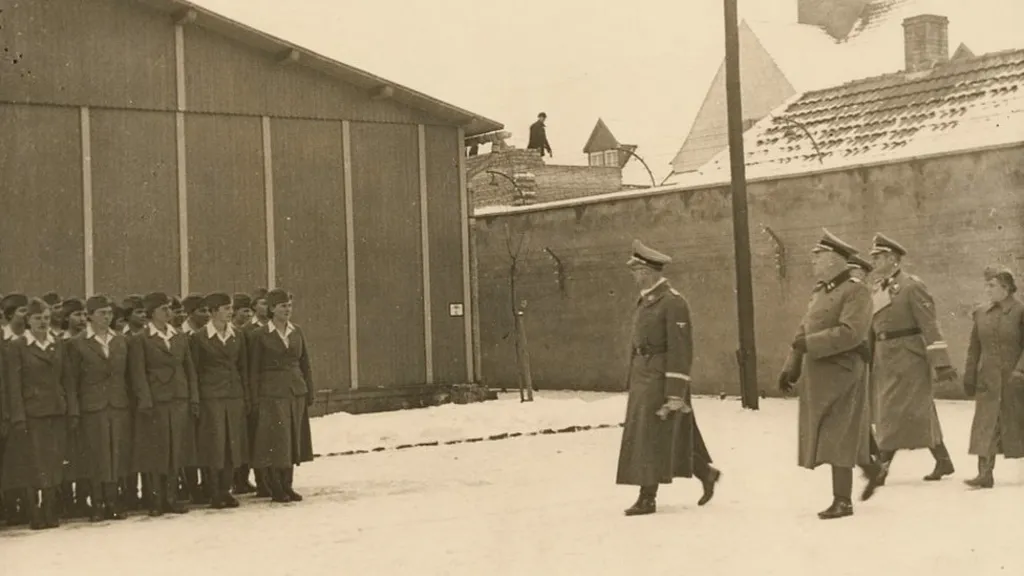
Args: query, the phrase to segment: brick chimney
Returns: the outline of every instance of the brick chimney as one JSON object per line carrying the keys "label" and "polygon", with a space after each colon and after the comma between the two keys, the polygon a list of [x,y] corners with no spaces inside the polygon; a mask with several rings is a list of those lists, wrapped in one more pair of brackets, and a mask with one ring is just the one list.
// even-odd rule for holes
{"label": "brick chimney", "polygon": [[949,57],[948,38],[948,18],[943,16],[928,14],[917,15],[903,20],[905,52],[905,71],[910,73],[928,70],[937,65],[948,61]]}
{"label": "brick chimney", "polygon": [[845,39],[863,13],[870,0],[798,0],[798,23],[818,26],[824,29],[829,35],[838,40]]}

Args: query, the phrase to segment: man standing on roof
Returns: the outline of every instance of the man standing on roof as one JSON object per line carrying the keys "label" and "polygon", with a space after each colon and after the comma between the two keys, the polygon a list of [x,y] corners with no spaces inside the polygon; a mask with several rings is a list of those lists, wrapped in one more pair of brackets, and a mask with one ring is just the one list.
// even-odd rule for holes
{"label": "man standing on roof", "polygon": [[529,142],[527,148],[530,150],[535,150],[539,151],[542,158],[545,150],[551,158],[554,156],[546,135],[546,113],[542,112],[538,115],[538,120],[530,126],[530,133]]}
{"label": "man standing on roof", "polygon": [[954,467],[945,445],[933,395],[933,369],[938,382],[953,382],[959,377],[952,366],[947,348],[938,324],[933,298],[924,283],[917,277],[902,270],[901,261],[908,251],[897,242],[879,233],[874,236],[871,254],[878,279],[873,289],[872,354],[872,388],[874,395],[876,438],[881,455],[881,468],[872,483],[883,486],[896,450],[929,448],[935,460],[935,469],[923,479],[934,482],[954,473]]}
{"label": "man standing on roof", "polygon": [[670,286],[662,271],[671,258],[634,240],[633,253],[627,264],[640,291],[633,317],[630,366],[626,385],[629,391],[625,422],[618,461],[617,484],[639,486],[640,490],[637,502],[624,512],[628,516],[654,514],[659,484],[670,484],[674,478],[697,478],[702,483],[703,493],[697,504],[703,506],[711,500],[722,473],[711,465],[712,461],[694,416],[691,402],[690,375],[693,358],[693,333],[689,306],[684,296]]}

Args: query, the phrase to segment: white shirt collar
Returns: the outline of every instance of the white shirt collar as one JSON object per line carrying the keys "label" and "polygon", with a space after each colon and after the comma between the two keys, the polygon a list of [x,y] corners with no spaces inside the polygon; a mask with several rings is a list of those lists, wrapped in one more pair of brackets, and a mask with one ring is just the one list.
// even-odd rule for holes
{"label": "white shirt collar", "polygon": [[[87,339],[98,338],[99,336],[94,330],[91,325],[87,325],[85,332],[85,336]],[[112,338],[115,333],[114,331],[108,328],[107,335],[107,339]]]}
{"label": "white shirt collar", "polygon": [[162,334],[151,321],[148,325],[149,331],[150,336],[159,336],[163,338],[168,339],[178,333],[169,323],[166,327],[166,334]]}
{"label": "white shirt collar", "polygon": [[653,285],[650,288],[642,290],[640,293],[641,297],[645,296],[653,291],[661,285],[668,281],[666,278],[661,278]]}
{"label": "white shirt collar", "polygon": [[[210,338],[219,337],[220,335],[217,331],[212,322],[208,322],[205,326],[206,335]],[[229,339],[235,335],[235,333],[232,324],[229,322],[224,333],[224,339]]]}
{"label": "white shirt collar", "polygon": [[4,341],[12,340],[17,337],[17,336],[10,327],[9,325],[3,326],[2,336]]}
{"label": "white shirt collar", "polygon": [[[294,331],[294,325],[289,321],[286,325],[285,332],[282,336],[287,337],[292,332]],[[268,329],[268,332],[272,333],[277,331],[274,323],[268,321],[266,325]]]}
{"label": "white shirt collar", "polygon": [[46,350],[51,346],[55,344],[54,338],[51,332],[48,331],[45,339],[41,341],[34,336],[30,331],[25,331],[24,336],[28,345],[35,345],[44,350]]}

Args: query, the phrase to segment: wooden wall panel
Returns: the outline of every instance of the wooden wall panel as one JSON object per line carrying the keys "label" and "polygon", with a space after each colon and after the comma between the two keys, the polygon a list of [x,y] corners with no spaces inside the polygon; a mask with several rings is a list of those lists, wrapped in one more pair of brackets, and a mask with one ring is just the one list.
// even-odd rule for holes
{"label": "wooden wall panel", "polygon": [[0,292],[22,291],[31,296],[37,296],[55,289],[62,295],[84,295],[83,223],[80,113],[78,109],[0,104],[0,217],[4,218],[0,231]]}
{"label": "wooden wall panel", "polygon": [[429,248],[430,252],[434,374],[436,383],[460,383],[466,380],[465,326],[463,317],[449,316],[449,303],[462,303],[465,311],[470,309],[463,292],[463,274],[461,212],[459,182],[459,156],[462,150],[458,140],[457,128],[427,126],[425,131],[428,205]]}
{"label": "wooden wall panel", "polygon": [[255,117],[240,117],[194,114],[186,116],[188,236],[191,292],[228,291],[251,292],[255,287],[266,285],[266,225],[261,118]]}
{"label": "wooden wall panel", "polygon": [[418,141],[416,126],[351,123],[351,151],[355,248],[360,388],[398,385],[421,384],[425,381],[425,350],[420,232]]}
{"label": "wooden wall panel", "polygon": [[95,291],[119,298],[130,293],[144,293],[157,290],[177,295],[180,284],[179,241],[176,164],[175,118],[173,113],[92,109],[90,113],[93,186],[93,210]]}
{"label": "wooden wall panel", "polygon": [[331,388],[346,391],[349,387],[349,338],[343,157],[341,122],[325,121],[276,119],[271,122],[277,285],[293,293],[296,299],[295,321],[301,324],[308,340],[318,389]]}
{"label": "wooden wall panel", "polygon": [[6,49],[0,56],[0,101],[27,102],[170,110],[176,103],[173,23],[170,18],[132,1],[116,0],[64,0],[24,1],[0,0],[0,48]]}
{"label": "wooden wall panel", "polygon": [[277,63],[273,54],[257,50],[196,26],[185,29],[185,55],[187,102],[190,110],[206,112],[221,112],[288,117],[346,119],[385,122],[426,122],[430,120],[425,114],[387,100],[372,101],[367,90],[360,90],[301,65],[282,65]]}

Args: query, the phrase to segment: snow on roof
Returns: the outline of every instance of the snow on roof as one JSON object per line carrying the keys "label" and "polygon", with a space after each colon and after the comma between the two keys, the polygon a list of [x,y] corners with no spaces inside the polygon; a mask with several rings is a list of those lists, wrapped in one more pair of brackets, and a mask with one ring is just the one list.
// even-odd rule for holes
{"label": "snow on roof", "polygon": [[[764,180],[978,150],[1024,143],[1024,49],[1006,51],[950,62],[917,74],[899,73],[877,76],[795,96],[744,134],[747,181]],[[586,198],[589,203],[729,184],[731,178],[728,148],[698,171],[678,175],[665,186]],[[580,200],[537,204],[519,209],[481,209],[474,212],[476,217],[578,205]]]}

